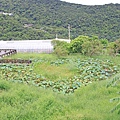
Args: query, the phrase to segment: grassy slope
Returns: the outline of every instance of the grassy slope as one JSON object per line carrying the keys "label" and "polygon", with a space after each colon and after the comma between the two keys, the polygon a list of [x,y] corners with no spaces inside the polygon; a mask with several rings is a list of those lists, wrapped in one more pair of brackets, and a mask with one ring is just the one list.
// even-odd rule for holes
{"label": "grassy slope", "polygon": [[[116,102],[112,103],[109,102],[109,100],[117,95],[116,92],[118,92],[120,88],[115,88],[111,87],[107,88],[105,87],[108,81],[105,81],[95,82],[89,85],[90,86],[83,87],[77,90],[74,94],[70,95],[64,95],[52,92],[51,90],[46,90],[31,86],[15,83],[10,82],[2,80],[0,80],[0,120],[119,120],[120,115],[118,115],[116,110],[114,113],[110,113],[110,108],[111,110],[115,104],[116,106]],[[39,54],[34,55],[34,57],[39,58],[54,59],[52,60],[56,59],[56,57],[51,55]],[[13,58],[17,58],[18,56],[21,58],[29,58],[33,58],[33,54],[27,54],[27,57],[26,56],[26,54],[19,54],[12,57]],[[109,57],[109,59],[113,60],[115,63],[120,64],[120,57],[115,58]],[[59,71],[62,72],[59,77],[66,77],[61,74],[65,71]],[[72,56],[72,58],[75,57],[79,57],[83,58],[84,57],[77,55],[79,56]],[[75,73],[74,72],[70,70],[70,72],[69,70],[70,75]],[[101,57],[99,58],[101,59],[105,59],[107,58]],[[55,66],[52,70],[56,71]],[[45,72],[44,70],[43,73]]]}

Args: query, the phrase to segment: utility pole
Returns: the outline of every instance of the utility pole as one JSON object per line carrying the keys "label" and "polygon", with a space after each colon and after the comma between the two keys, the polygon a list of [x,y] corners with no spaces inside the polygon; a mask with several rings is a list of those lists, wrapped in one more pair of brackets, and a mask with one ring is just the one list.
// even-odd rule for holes
{"label": "utility pole", "polygon": [[69,41],[70,39],[70,24],[68,24],[68,31]]}
{"label": "utility pole", "polygon": [[56,33],[56,41],[58,39],[58,35]]}

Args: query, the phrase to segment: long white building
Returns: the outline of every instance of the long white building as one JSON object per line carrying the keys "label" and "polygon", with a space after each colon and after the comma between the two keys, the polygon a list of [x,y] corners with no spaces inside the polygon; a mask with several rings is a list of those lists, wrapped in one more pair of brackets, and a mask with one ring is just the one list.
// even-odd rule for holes
{"label": "long white building", "polygon": [[[23,40],[21,41],[0,41],[0,49],[16,49],[18,53],[19,52],[31,52],[46,53],[51,53],[53,51],[53,47],[51,43],[52,40]],[[65,40],[63,41],[69,42],[69,40]],[[64,39],[59,39],[62,40]]]}

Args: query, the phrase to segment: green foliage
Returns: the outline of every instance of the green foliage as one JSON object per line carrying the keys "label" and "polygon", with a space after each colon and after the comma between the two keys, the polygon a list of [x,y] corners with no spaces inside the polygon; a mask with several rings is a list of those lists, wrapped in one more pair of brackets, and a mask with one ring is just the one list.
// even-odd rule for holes
{"label": "green foliage", "polygon": [[78,60],[77,63],[78,61],[78,70],[79,76],[76,77],[84,82],[82,83],[87,83],[87,84],[92,82],[95,81],[105,80],[112,76],[113,75],[119,72],[119,68],[116,66],[110,61],[109,60],[105,61],[100,60],[96,59],[97,60],[93,59],[90,59],[82,61]]}
{"label": "green foliage", "polygon": [[92,56],[97,54],[100,55],[103,48],[103,47],[99,40],[89,40],[91,41],[84,42],[82,45],[82,53],[85,55]]}
{"label": "green foliage", "polygon": [[69,51],[68,52],[68,47],[69,43],[62,41],[57,40],[53,40],[52,43],[52,44],[54,47],[54,52],[53,53],[59,57],[63,57],[68,55]]}
{"label": "green foliage", "polygon": [[[111,110],[111,112],[115,112],[113,111],[118,110],[118,114],[120,114],[120,102]],[[115,100],[119,101],[118,100],[120,101],[120,98],[120,97],[118,98],[114,98],[109,101],[114,101],[112,100],[117,101]]]}
{"label": "green foliage", "polygon": [[67,49],[67,48],[69,44],[70,43],[68,43],[64,41],[56,40],[54,40],[53,39],[52,44],[54,47],[55,50],[58,46],[64,47],[63,48]]}
{"label": "green foliage", "polygon": [[111,42],[108,44],[107,51],[109,55],[115,55],[115,50],[114,45],[115,47],[115,42]]}
{"label": "green foliage", "polygon": [[[120,88],[120,73],[116,75],[110,80],[110,81],[107,85],[107,87],[114,86],[115,88],[115,86],[119,88]],[[119,103],[115,106],[114,107],[111,111],[112,112],[116,111],[117,110],[118,110],[118,114],[120,114],[120,104],[119,100],[120,102],[120,97],[118,97],[110,99],[110,103],[111,102],[117,101]],[[120,91],[117,93],[120,94]]]}
{"label": "green foliage", "polygon": [[40,120],[56,120],[54,119],[61,120],[111,120],[119,120],[119,115],[115,112],[111,114],[110,112],[109,114],[109,109],[114,106],[108,102],[108,99],[114,96],[114,94],[119,89],[110,88],[106,89],[105,86],[106,82],[104,81],[94,83],[86,87],[82,87],[81,89],[76,91],[75,94],[71,95],[56,94],[50,90],[41,89],[37,87],[25,85],[26,84],[11,83],[13,82],[2,80],[0,80],[0,84],[1,83],[9,85],[10,89],[8,91],[4,91],[0,92],[0,119],[3,120]]}
{"label": "green foliage", "polygon": [[120,80],[120,74],[119,73],[113,77],[109,82],[106,87],[115,86],[117,86],[119,84]]}
{"label": "green foliage", "polygon": [[15,39],[13,40],[36,39],[51,39],[55,38],[55,34],[58,34],[59,39],[60,38],[68,38],[68,24],[72,25],[71,30],[71,38],[73,39],[77,37],[79,35],[89,35],[87,36],[96,35],[100,37],[98,38],[105,38],[109,40],[109,41],[113,41],[120,38],[119,24],[120,12],[120,5],[118,4],[112,4],[97,6],[87,6],[74,4],[65,2],[58,0],[23,0],[25,1],[17,0],[1,0],[0,6],[1,6],[0,12],[13,13],[13,16],[9,16],[0,14],[0,40],[8,40]]}
{"label": "green foliage", "polygon": [[117,56],[115,55],[119,54],[120,50],[120,39],[117,40],[113,42],[110,42],[108,45],[108,51],[110,55],[112,55],[110,54]]}
{"label": "green foliage", "polygon": [[82,45],[83,43],[88,41],[90,38],[87,36],[80,36],[71,41],[69,49],[71,53],[82,53]]}
{"label": "green foliage", "polygon": [[65,59],[61,58],[63,59],[59,59],[51,62],[51,65],[59,66],[60,65],[65,64],[70,62],[70,59],[63,58]]}
{"label": "green foliage", "polygon": [[115,46],[114,44],[115,50],[116,55],[118,53],[120,53],[120,39],[119,39],[115,41]]}
{"label": "green foliage", "polygon": [[[94,81],[106,80],[107,79],[113,75],[119,72],[119,68],[116,66],[110,61],[105,61],[99,60],[89,59],[81,61],[80,59],[59,59],[56,61],[51,61],[44,59],[39,59],[35,60],[35,58],[30,66],[27,66],[19,64],[15,65],[9,64],[1,64],[0,67],[0,76],[5,80],[9,80],[14,82],[25,83],[25,84],[37,86],[46,89],[48,88],[54,90],[52,91],[60,92],[65,94],[69,94],[74,92],[74,91],[82,86],[86,85],[93,82]],[[46,76],[41,75],[41,73],[38,74],[34,72],[34,67],[40,65],[41,67],[42,63],[45,63],[50,66],[52,66],[48,68],[52,68],[53,65],[58,66],[66,64],[71,64],[71,60],[73,65],[74,64],[75,64],[77,72],[75,75],[67,78],[59,78],[59,80],[54,81],[46,78]],[[63,70],[65,70],[64,68]],[[51,70],[50,72],[52,72]]]}
{"label": "green foliage", "polygon": [[[87,84],[87,77],[85,82],[79,78],[76,77],[83,73],[79,70],[86,70],[90,73],[92,70],[95,75],[98,70],[102,68],[102,64],[106,69],[106,73],[110,71],[111,72],[115,73],[116,68],[119,69],[119,66],[114,68],[113,66],[120,64],[120,57],[102,56],[91,56],[96,59],[90,59],[89,60],[87,56],[83,56],[79,54],[70,55],[65,59],[59,59],[51,54],[36,54],[19,53],[13,56],[9,56],[12,58],[32,59],[34,63],[29,66],[25,66],[21,65],[16,66],[11,64],[11,65],[0,66],[0,80],[0,86],[5,86],[0,89],[0,119],[3,120],[40,120],[69,120],[119,120],[120,115],[118,114],[119,108],[115,110],[112,114],[108,111],[112,108],[114,108],[114,101],[112,104],[107,100],[116,97],[112,100],[117,102],[119,97],[114,95],[119,91],[119,84],[115,87],[105,87],[106,83],[111,81],[110,77],[106,80],[93,82],[88,85]],[[5,74],[1,73],[1,72],[7,70],[10,77],[10,73],[12,76],[16,76],[19,70],[23,70],[27,69],[23,77],[29,77],[29,70],[33,67],[32,69],[31,78],[35,77],[36,81],[42,78],[41,82],[38,83],[39,87],[36,87],[31,84],[26,82],[22,82],[26,84],[11,82],[10,79],[11,77],[3,79]],[[66,95],[68,94],[59,94],[59,92],[53,92],[51,87],[46,87],[52,85],[54,86],[54,91],[60,91],[56,88],[67,90],[73,90],[67,88],[73,87],[75,90],[74,94]],[[57,79],[53,81],[53,79],[50,80],[46,77],[48,76],[40,75],[46,72],[50,72],[47,74],[55,76],[55,75],[59,78],[59,82]],[[67,72],[67,69],[71,69],[73,74],[71,78]],[[60,75],[62,72],[62,74],[66,73],[68,79],[63,79],[64,77]],[[120,78],[120,75],[116,74],[116,78]],[[21,72],[17,77],[19,79],[22,73]],[[60,92],[62,93],[66,92],[61,90]],[[78,83],[81,83],[79,88]],[[112,61],[106,61],[106,59],[110,60]],[[59,70],[59,69],[63,68],[60,72]],[[57,70],[58,74],[55,73]],[[109,67],[111,69],[108,69],[108,65]],[[93,71],[94,69],[97,71]],[[112,74],[109,76],[114,75]],[[83,86],[86,85],[86,87]],[[98,77],[99,79],[99,74]],[[29,80],[31,79],[26,79]]]}
{"label": "green foliage", "polygon": [[[78,81],[77,83],[74,79],[74,82],[71,78],[71,80],[64,79],[66,80],[61,80],[53,82],[53,81],[48,80],[43,76],[39,74],[34,73],[33,68],[32,66],[17,65],[16,67],[16,65],[8,64],[4,64],[0,65],[0,75],[4,80],[22,83],[30,85],[32,85],[44,88],[44,89],[51,88],[52,88],[53,91],[60,92],[65,93],[63,94],[69,93],[73,93],[75,89],[79,88],[81,85],[82,84]],[[38,60],[40,61],[36,60],[34,61],[37,62],[47,62],[44,60],[45,61]],[[1,89],[5,89],[5,86],[1,85]]]}
{"label": "green foliage", "polygon": [[0,81],[0,91],[4,91],[5,90],[6,91],[10,89],[9,84],[6,82]]}
{"label": "green foliage", "polygon": [[85,55],[91,56],[97,54],[101,55],[100,54],[102,50],[103,48],[103,47],[97,36],[87,37],[89,36],[80,36],[71,41],[69,48],[69,51],[72,53],[81,53]]}
{"label": "green foliage", "polygon": [[102,44],[105,49],[108,45],[108,40],[106,39],[100,39],[100,41]]}

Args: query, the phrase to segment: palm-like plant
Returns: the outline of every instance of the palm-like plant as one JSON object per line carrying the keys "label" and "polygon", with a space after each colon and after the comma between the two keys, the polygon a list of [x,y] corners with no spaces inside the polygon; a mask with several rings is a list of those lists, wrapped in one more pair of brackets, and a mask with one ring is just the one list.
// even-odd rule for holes
{"label": "palm-like plant", "polygon": [[[120,82],[120,73],[116,75],[110,80],[110,81],[107,85],[107,87],[113,86],[117,86]],[[118,103],[111,111],[111,112],[115,112],[113,111],[118,110],[118,114],[120,114],[120,97],[116,97],[109,100],[111,101],[109,102],[118,101]],[[120,91],[117,93],[120,94]]]}

